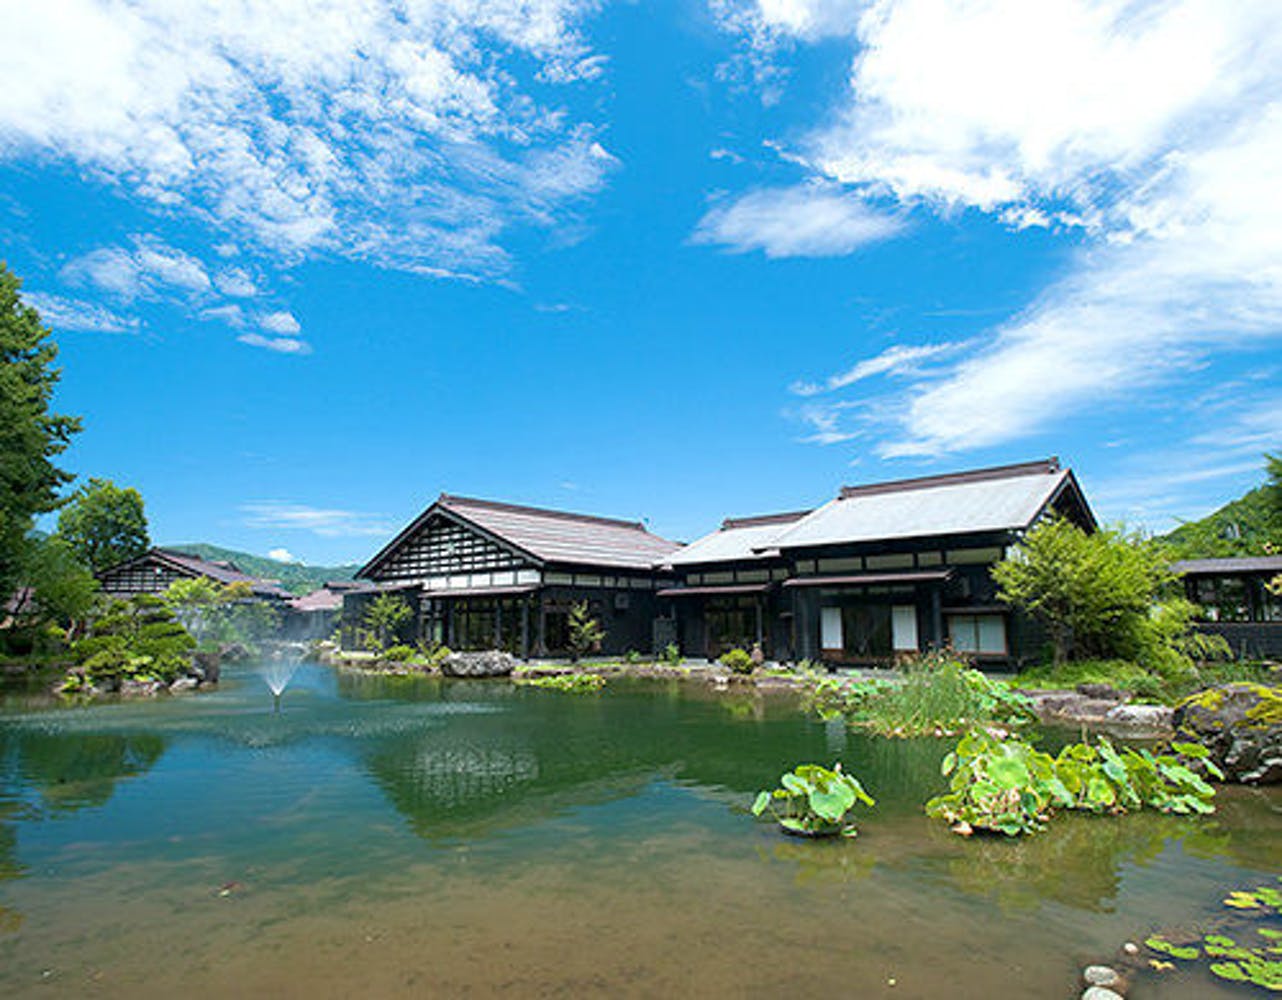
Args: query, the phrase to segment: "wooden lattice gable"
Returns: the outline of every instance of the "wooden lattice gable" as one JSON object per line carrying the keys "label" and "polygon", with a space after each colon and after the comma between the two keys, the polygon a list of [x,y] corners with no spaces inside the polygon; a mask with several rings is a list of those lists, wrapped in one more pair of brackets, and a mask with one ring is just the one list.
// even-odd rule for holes
{"label": "wooden lattice gable", "polygon": [[358,575],[379,581],[435,578],[466,573],[521,569],[536,565],[537,561],[519,549],[438,505],[434,505],[363,568]]}
{"label": "wooden lattice gable", "polygon": [[126,596],[143,593],[161,594],[176,580],[198,575],[193,571],[158,557],[154,552],[149,552],[141,557],[103,571],[99,576],[101,588],[105,593],[118,596]]}

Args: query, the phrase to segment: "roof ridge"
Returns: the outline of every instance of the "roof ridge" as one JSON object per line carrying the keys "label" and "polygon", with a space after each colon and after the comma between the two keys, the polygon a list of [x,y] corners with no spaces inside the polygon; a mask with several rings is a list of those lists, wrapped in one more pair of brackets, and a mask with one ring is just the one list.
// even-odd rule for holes
{"label": "roof ridge", "polygon": [[603,524],[637,530],[650,534],[643,522],[620,519],[547,508],[543,508],[481,498],[466,497],[442,493],[437,502],[448,507],[454,504],[472,505],[497,510],[532,514],[585,523]]}
{"label": "roof ridge", "polygon": [[730,530],[734,529],[794,522],[803,518],[813,512],[813,510],[795,511],[737,517],[728,517],[723,520],[720,530]]}
{"label": "roof ridge", "polygon": [[1062,471],[1057,456],[1052,456],[1047,459],[957,472],[887,481],[856,486],[843,486],[837,499],[842,500],[863,496],[930,488],[938,486],[990,481],[1034,474],[1052,475]]}

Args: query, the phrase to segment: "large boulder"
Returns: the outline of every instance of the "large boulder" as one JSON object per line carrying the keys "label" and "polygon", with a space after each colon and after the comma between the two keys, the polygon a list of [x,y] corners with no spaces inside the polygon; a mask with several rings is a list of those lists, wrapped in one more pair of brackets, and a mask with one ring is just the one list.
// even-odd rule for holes
{"label": "large boulder", "polygon": [[1253,683],[1240,682],[1213,687],[1187,697],[1176,706],[1173,721],[1178,736],[1201,743],[1210,751],[1212,760],[1223,770],[1228,780],[1252,784],[1268,784],[1282,782],[1282,688]]}
{"label": "large boulder", "polygon": [[493,650],[482,652],[453,652],[441,662],[440,669],[445,676],[473,678],[506,677],[512,674],[518,662],[515,657],[505,652]]}

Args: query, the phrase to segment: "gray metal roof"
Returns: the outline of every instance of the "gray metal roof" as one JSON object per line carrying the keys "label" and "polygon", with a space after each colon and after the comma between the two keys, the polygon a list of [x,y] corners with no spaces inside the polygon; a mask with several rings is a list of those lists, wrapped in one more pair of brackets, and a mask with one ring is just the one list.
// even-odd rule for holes
{"label": "gray metal roof", "polygon": [[1261,556],[1257,557],[1230,557],[1199,559],[1176,561],[1171,564],[1171,570],[1177,574],[1194,575],[1227,575],[1253,573],[1282,573],[1282,556]]}
{"label": "gray metal roof", "polygon": [[442,494],[436,505],[478,526],[498,538],[546,562],[639,569],[649,569],[679,548],[679,544],[649,532],[642,523]]}
{"label": "gray metal roof", "polygon": [[781,532],[770,544],[781,549],[922,537],[1027,529],[1072,476],[1054,460],[1033,463],[843,489],[840,496]]}
{"label": "gray metal roof", "polygon": [[692,542],[673,554],[665,563],[675,567],[701,564],[762,559],[778,552],[772,552],[775,539],[809,512],[802,511],[788,514],[768,515],[756,518],[727,519],[721,528]]}

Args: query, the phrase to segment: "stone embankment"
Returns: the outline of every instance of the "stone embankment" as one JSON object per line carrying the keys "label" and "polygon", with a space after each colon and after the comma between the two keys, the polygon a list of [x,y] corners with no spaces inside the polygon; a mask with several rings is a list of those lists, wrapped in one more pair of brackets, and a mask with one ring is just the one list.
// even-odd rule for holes
{"label": "stone embankment", "polygon": [[1020,690],[1033,704],[1040,721],[1048,725],[1079,727],[1083,726],[1117,736],[1132,738],[1170,738],[1174,733],[1172,708],[1158,705],[1133,704],[1128,693],[1106,684],[1082,684],[1073,690]]}

